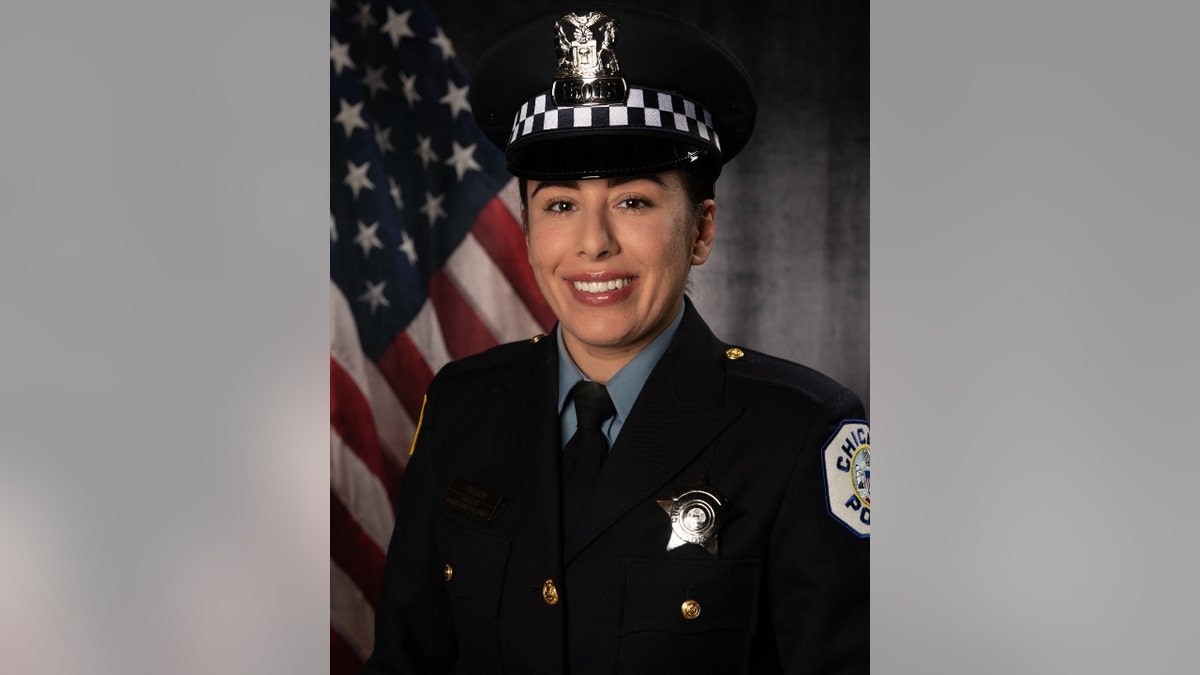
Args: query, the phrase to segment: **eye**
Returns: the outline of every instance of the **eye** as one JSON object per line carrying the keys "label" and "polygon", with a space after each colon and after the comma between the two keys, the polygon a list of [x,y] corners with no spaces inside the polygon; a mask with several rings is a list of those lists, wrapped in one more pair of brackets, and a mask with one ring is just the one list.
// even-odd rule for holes
{"label": "eye", "polygon": [[650,203],[644,199],[639,197],[627,197],[620,200],[617,204],[618,208],[630,210],[638,210],[650,206]]}
{"label": "eye", "polygon": [[565,213],[574,210],[574,204],[569,201],[559,199],[555,199],[547,202],[544,207],[544,210],[551,213]]}

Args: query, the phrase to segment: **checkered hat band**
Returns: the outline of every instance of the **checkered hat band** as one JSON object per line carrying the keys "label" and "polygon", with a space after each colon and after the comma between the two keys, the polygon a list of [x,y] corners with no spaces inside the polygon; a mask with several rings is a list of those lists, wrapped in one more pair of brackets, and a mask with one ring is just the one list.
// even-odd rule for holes
{"label": "checkered hat band", "polygon": [[647,88],[630,87],[626,102],[621,104],[556,108],[549,92],[540,94],[529,100],[518,110],[509,140],[510,145],[517,140],[543,132],[590,128],[640,128],[669,130],[691,136],[703,144],[720,150],[720,142],[711,114],[699,104],[679,95]]}

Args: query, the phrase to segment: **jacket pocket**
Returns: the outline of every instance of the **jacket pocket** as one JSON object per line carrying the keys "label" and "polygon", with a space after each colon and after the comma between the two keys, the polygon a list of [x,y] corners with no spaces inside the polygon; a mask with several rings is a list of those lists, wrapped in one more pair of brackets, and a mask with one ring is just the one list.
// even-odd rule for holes
{"label": "jacket pocket", "polygon": [[497,672],[499,667],[498,629],[497,617],[504,584],[509,548],[507,540],[488,534],[468,529],[439,516],[437,520],[438,546],[459,653],[459,667],[467,672]]}
{"label": "jacket pocket", "polygon": [[625,561],[625,582],[620,637],[619,672],[638,673],[642,672],[735,673],[744,670],[751,637],[756,627],[761,563],[757,560],[669,560],[632,558]]}

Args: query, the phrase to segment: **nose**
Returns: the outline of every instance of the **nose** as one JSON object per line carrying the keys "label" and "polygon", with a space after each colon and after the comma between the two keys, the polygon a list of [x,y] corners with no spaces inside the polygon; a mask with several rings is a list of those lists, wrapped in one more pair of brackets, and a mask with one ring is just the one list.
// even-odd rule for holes
{"label": "nose", "polygon": [[578,230],[577,255],[597,260],[604,259],[617,253],[619,248],[612,226],[612,221],[606,208],[602,206],[594,206],[585,209]]}

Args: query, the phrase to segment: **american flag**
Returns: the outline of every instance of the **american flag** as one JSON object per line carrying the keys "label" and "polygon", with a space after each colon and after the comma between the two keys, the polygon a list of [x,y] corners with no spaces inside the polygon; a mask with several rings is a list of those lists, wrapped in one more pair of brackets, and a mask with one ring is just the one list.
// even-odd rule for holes
{"label": "american flag", "polygon": [[330,93],[331,452],[331,673],[356,673],[373,647],[374,608],[394,519],[397,492],[428,383],[443,364],[495,345],[548,331],[555,319],[539,292],[527,263],[515,180],[505,171],[503,156],[477,129],[467,97],[470,84],[451,43],[426,5],[415,1],[363,2],[331,0]]}

